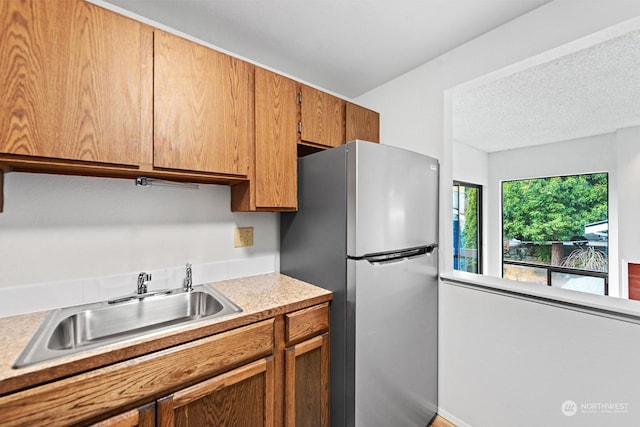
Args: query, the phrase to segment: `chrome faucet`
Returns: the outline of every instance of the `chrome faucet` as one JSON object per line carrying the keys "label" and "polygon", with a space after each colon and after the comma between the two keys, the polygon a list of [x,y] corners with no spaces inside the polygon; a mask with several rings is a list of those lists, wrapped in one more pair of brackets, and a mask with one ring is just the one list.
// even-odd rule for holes
{"label": "chrome faucet", "polygon": [[186,276],[184,281],[184,285],[185,291],[189,292],[193,290],[192,269],[192,264],[187,262],[186,267]]}
{"label": "chrome faucet", "polygon": [[143,294],[147,293],[147,283],[152,280],[152,276],[150,273],[142,272],[138,274],[137,287],[137,293],[139,294]]}

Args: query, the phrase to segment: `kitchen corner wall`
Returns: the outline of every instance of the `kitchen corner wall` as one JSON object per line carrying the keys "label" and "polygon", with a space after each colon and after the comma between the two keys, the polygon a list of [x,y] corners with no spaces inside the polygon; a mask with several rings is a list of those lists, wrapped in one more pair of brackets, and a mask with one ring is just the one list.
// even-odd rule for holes
{"label": "kitchen corner wall", "polygon": [[[135,291],[137,273],[144,271],[154,273],[150,289],[181,286],[186,262],[192,262],[194,267],[194,282],[198,283],[248,275],[277,271],[279,244],[278,213],[231,213],[230,208],[230,187],[218,185],[200,185],[198,189],[158,187],[136,187],[133,179],[113,179],[10,172],[5,174],[4,195],[4,212],[0,214],[0,316],[80,303]],[[254,226],[254,247],[234,248],[234,229],[239,226]]]}

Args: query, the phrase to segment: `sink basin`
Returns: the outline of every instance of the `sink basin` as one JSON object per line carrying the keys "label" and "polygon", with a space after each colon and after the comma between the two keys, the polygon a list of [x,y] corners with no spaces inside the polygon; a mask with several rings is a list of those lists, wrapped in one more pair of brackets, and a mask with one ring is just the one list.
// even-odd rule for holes
{"label": "sink basin", "polygon": [[209,319],[242,311],[239,307],[218,292],[206,285],[197,285],[189,292],[179,289],[153,294],[132,296],[111,301],[82,305],[55,310],[48,316],[15,363],[14,368],[24,367],[35,363],[70,355],[86,350],[167,329],[204,319]]}

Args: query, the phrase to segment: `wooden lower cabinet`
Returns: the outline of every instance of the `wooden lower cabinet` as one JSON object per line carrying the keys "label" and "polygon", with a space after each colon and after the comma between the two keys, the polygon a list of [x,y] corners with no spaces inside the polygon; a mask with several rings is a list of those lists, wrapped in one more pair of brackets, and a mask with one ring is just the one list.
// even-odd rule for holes
{"label": "wooden lower cabinet", "polygon": [[284,391],[285,407],[284,426],[289,427],[328,427],[330,423],[329,380],[329,367],[330,359],[329,346],[330,308],[328,302],[290,313],[285,315],[285,378]]}
{"label": "wooden lower cabinet", "polygon": [[91,427],[152,427],[156,425],[156,404],[154,402],[109,418],[100,422],[91,425]]}
{"label": "wooden lower cabinet", "polygon": [[157,424],[162,427],[179,426],[183,427],[220,426],[248,426],[257,427],[261,426],[270,427],[274,426],[275,389],[274,376],[274,364],[273,357],[268,357],[197,384],[193,386],[172,394],[158,401],[157,408]]}
{"label": "wooden lower cabinet", "polygon": [[212,426],[234,427],[329,426],[329,302],[316,305],[231,329],[151,353],[15,392],[0,396],[0,426],[27,426],[25,425],[114,427],[191,426],[201,427]]}
{"label": "wooden lower cabinet", "polygon": [[177,391],[191,385],[233,370],[274,354],[274,318],[235,328],[158,351],[27,389],[0,397],[0,426],[35,426],[46,425],[50,427],[87,424],[109,418]]}
{"label": "wooden lower cabinet", "polygon": [[321,335],[287,348],[285,352],[285,427],[314,427],[319,426],[328,427],[330,422],[329,397],[329,334],[325,333]]}

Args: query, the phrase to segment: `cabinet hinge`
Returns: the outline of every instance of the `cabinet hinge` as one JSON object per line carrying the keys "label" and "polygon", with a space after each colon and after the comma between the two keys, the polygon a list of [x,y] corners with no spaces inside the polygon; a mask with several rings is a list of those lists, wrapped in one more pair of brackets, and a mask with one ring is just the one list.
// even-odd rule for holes
{"label": "cabinet hinge", "polygon": [[302,123],[300,120],[298,123],[298,133],[302,133]]}
{"label": "cabinet hinge", "polygon": [[302,104],[302,93],[300,92],[298,92],[298,103],[301,104]]}

